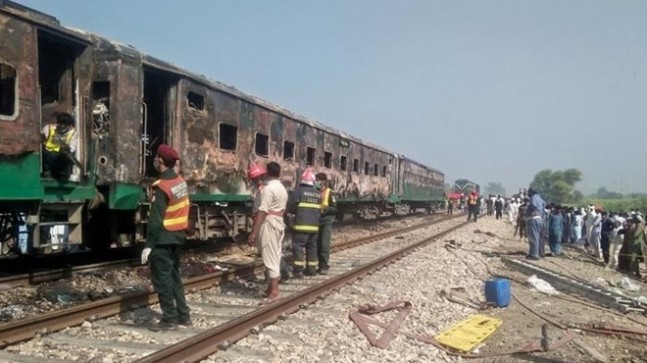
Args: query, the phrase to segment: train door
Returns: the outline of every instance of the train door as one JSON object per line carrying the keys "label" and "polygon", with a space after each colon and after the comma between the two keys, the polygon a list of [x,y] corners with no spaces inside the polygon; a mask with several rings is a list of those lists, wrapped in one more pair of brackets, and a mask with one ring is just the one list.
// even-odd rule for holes
{"label": "train door", "polygon": [[167,136],[172,125],[172,109],[174,94],[177,84],[177,78],[159,71],[144,68],[144,72],[142,114],[142,133],[140,149],[140,171],[142,175],[152,177],[157,175],[153,162],[156,151],[159,145],[165,143],[170,143]]}
{"label": "train door", "polygon": [[[63,112],[69,113],[74,117],[76,133],[78,140],[74,145],[75,151],[66,155],[70,162],[61,162],[53,156],[42,161],[46,176],[61,176],[68,180],[78,182],[85,168],[81,162],[85,160],[84,155],[85,120],[81,106],[81,83],[86,81],[81,80],[75,65],[86,48],[85,44],[78,43],[66,37],[56,35],[43,30],[38,30],[38,79],[40,106],[41,129],[46,125],[55,125],[57,115]],[[71,167],[71,170],[63,170]]]}

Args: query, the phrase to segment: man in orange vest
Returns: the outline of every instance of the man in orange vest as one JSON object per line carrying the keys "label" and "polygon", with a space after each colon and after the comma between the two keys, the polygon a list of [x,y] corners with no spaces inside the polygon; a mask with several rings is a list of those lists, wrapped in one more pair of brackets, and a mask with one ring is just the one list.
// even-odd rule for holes
{"label": "man in orange vest", "polygon": [[192,325],[189,308],[186,303],[184,291],[179,271],[180,259],[180,251],[184,242],[188,226],[189,200],[186,181],[173,170],[179,159],[178,152],[168,145],[162,144],[158,149],[154,161],[155,168],[160,172],[160,178],[152,184],[151,207],[147,232],[146,246],[142,252],[141,259],[142,264],[150,263],[152,284],[157,293],[163,316],[159,322],[148,327],[151,331],[170,330],[176,330],[178,324],[185,326]]}
{"label": "man in orange vest", "polygon": [[476,191],[472,191],[468,197],[467,203],[468,211],[468,222],[471,218],[473,214],[474,220],[475,223],[477,220],[477,216],[479,212],[480,208],[480,201],[478,195]]}

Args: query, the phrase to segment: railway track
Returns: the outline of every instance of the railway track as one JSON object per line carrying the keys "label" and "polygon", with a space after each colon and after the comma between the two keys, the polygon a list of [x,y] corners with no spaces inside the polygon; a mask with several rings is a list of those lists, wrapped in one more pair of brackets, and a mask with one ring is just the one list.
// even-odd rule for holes
{"label": "railway track", "polygon": [[[228,310],[234,314],[225,319],[224,325],[212,327],[210,323],[197,321],[201,329],[225,329],[217,335],[232,341],[236,335],[226,335],[223,331],[231,331],[228,327],[241,319],[235,317],[249,311],[258,315],[253,322],[266,319],[272,314],[276,318],[279,307],[291,301],[280,314],[298,309],[299,305],[333,288],[356,278],[362,272],[345,272],[359,265],[359,270],[365,272],[379,267],[438,237],[424,238],[423,242],[414,244],[403,238],[397,239],[398,235],[420,233],[420,230],[437,224],[442,221],[432,221],[425,223],[367,237],[333,246],[337,266],[332,266],[338,274],[325,281],[327,287],[308,287],[304,289],[303,282],[317,282],[318,278],[311,278],[304,280],[292,280],[281,287],[283,293],[289,293],[292,288],[300,291],[292,292],[290,296],[266,308],[256,310],[254,305],[259,300],[248,297],[242,298],[237,295],[213,293],[219,297],[217,306],[226,305],[235,307]],[[5,346],[29,339],[44,332],[52,332],[78,325],[82,325],[71,338],[63,332],[42,337],[49,346],[57,343],[83,345],[83,338],[79,337],[88,326],[104,329],[106,323],[112,330],[143,330],[136,334],[145,334],[145,329],[135,321],[129,324],[94,322],[121,313],[153,304],[158,300],[152,290],[144,293],[137,293],[106,299],[33,318],[13,322],[0,327],[0,344]],[[188,280],[185,284],[186,292],[193,293],[227,282],[236,281],[241,277],[258,274],[264,269],[259,262],[242,268],[226,272],[220,272]],[[151,345],[134,347],[131,342],[101,344],[132,352],[124,361],[129,361],[144,354],[157,350],[162,345],[173,343],[189,334],[192,341],[212,330],[200,333],[195,329],[181,330],[179,336]],[[207,315],[216,308],[210,304],[194,303],[189,306],[196,306],[194,310]],[[0,353],[0,359],[7,359],[17,362],[30,362],[30,359],[18,360],[10,349]],[[361,257],[345,257],[339,251],[351,249]],[[382,240],[379,245],[357,247],[377,240]],[[381,257],[390,249],[394,251],[385,257]],[[232,284],[230,291],[235,291],[237,284]],[[196,343],[200,346],[213,343]],[[181,360],[163,360],[177,362]]]}
{"label": "railway track", "polygon": [[[23,286],[40,284],[48,282],[56,281],[61,279],[70,278],[75,275],[111,269],[138,266],[140,258],[122,258],[115,260],[79,265],[72,264],[57,268],[45,270],[35,270],[30,272],[10,275],[0,277],[0,284],[4,289]],[[420,214],[416,215],[398,215],[394,217],[379,217],[375,219],[368,220],[364,220],[364,224],[369,225],[386,222],[394,222],[403,220],[407,218],[423,216]],[[356,225],[357,221],[351,221],[338,224],[337,227],[346,227]],[[417,225],[423,226],[428,222],[423,222]],[[62,265],[60,260],[55,264]],[[60,259],[65,256],[59,255]],[[380,238],[380,235],[375,236]]]}

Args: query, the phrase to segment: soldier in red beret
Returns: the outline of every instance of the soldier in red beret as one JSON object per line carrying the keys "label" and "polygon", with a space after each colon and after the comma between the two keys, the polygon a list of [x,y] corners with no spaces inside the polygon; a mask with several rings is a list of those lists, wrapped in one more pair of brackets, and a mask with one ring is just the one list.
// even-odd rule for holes
{"label": "soldier in red beret", "polygon": [[159,322],[148,327],[152,331],[169,330],[176,330],[178,324],[186,326],[192,325],[189,308],[186,303],[183,287],[179,272],[180,252],[185,239],[188,226],[189,204],[187,185],[183,178],[176,173],[174,169],[179,159],[177,151],[168,145],[162,144],[158,149],[154,161],[155,168],[160,172],[160,178],[152,184],[153,193],[147,233],[146,246],[142,252],[141,259],[142,264],[150,263],[152,284],[158,294],[158,298],[163,315]]}

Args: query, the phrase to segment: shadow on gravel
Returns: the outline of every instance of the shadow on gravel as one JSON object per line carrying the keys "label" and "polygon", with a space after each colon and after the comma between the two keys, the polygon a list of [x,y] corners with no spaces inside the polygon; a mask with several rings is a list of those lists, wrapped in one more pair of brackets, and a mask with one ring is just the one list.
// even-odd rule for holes
{"label": "shadow on gravel", "polygon": [[538,363],[571,363],[571,361],[562,360],[558,360],[553,358],[541,357],[525,353],[523,354],[516,354],[511,357],[513,357],[518,359],[521,361],[531,362]]}

